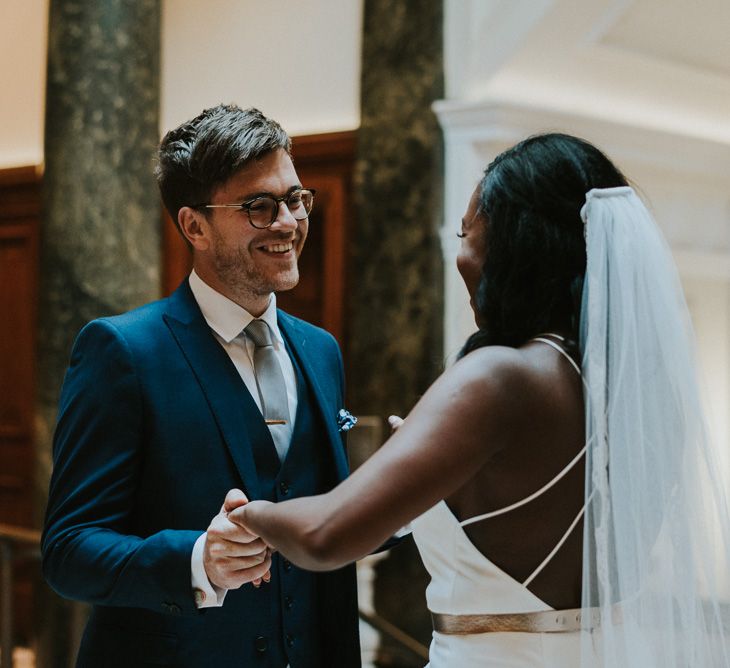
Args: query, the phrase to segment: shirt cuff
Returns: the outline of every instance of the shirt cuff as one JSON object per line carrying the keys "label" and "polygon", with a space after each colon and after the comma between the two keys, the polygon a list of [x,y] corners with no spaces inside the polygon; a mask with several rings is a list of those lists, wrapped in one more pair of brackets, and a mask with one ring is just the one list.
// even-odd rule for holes
{"label": "shirt cuff", "polygon": [[191,577],[192,585],[196,607],[199,609],[213,607],[222,607],[227,591],[214,585],[209,580],[204,565],[204,551],[206,540],[206,533],[202,533],[196,541],[193,548],[191,559]]}

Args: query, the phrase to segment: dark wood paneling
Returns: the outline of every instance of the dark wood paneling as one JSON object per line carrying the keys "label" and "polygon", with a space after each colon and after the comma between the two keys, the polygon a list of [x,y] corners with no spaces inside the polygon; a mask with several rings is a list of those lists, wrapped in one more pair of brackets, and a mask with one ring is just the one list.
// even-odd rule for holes
{"label": "dark wood paneling", "polygon": [[0,170],[0,522],[30,527],[32,519],[33,436],[35,335],[37,308],[38,244],[40,206],[40,171],[34,167]]}
{"label": "dark wood paneling", "polygon": [[[0,522],[18,527],[31,527],[33,522],[33,477],[34,473],[33,420],[35,401],[35,358],[38,291],[41,170],[34,166],[0,170]],[[38,564],[25,560],[15,562],[15,574],[12,599],[15,618],[15,640],[28,644],[33,632],[32,601],[33,582],[37,579]]]}
{"label": "dark wood paneling", "polygon": [[[347,285],[347,236],[349,222],[352,217],[352,179],[356,142],[356,132],[349,131],[297,137],[293,139],[294,163],[302,184],[317,191],[314,208],[310,217],[310,232],[304,252],[300,260],[300,284],[293,290],[277,295],[278,304],[286,311],[325,328],[336,337],[344,350],[347,336],[344,303]],[[186,245],[169,217],[165,213],[163,224],[163,293],[168,294],[176,288],[190,270],[191,257]]]}

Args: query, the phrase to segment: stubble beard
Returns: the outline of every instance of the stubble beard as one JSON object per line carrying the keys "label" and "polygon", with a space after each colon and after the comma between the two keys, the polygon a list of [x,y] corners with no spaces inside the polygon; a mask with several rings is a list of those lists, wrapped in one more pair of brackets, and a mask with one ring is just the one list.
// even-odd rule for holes
{"label": "stubble beard", "polygon": [[245,249],[229,249],[219,242],[214,253],[214,268],[219,279],[238,297],[245,301],[249,297],[262,297],[267,296],[274,292],[289,290],[295,287],[299,280],[298,266],[296,262],[290,269],[278,272],[274,275],[269,275],[257,266]]}

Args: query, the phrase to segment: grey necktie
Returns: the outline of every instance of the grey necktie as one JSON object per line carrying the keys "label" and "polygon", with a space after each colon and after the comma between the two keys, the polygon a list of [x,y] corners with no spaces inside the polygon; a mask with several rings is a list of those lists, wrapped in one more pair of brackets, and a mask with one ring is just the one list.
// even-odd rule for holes
{"label": "grey necktie", "polygon": [[254,355],[254,372],[263,414],[266,423],[270,430],[280,460],[283,460],[288,449],[291,436],[291,425],[285,379],[273,346],[271,332],[267,323],[259,319],[253,319],[244,330],[255,346]]}

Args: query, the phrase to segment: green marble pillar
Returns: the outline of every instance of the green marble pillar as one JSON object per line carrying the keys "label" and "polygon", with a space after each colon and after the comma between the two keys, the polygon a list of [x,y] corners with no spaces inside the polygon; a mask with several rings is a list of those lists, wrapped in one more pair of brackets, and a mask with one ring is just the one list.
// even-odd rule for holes
{"label": "green marble pillar", "polygon": [[[45,505],[50,468],[50,446],[60,387],[74,337],[86,322],[95,317],[122,312],[159,296],[160,252],[160,202],[152,172],[154,152],[159,136],[160,0],[50,0],[45,136],[45,162],[38,317],[39,323],[37,379],[36,441],[39,518]],[[61,666],[74,646],[63,648],[63,640],[44,644],[39,665]],[[46,605],[38,624],[50,634],[73,637],[73,631],[61,628],[58,619],[43,619],[53,614],[54,606]]]}
{"label": "green marble pillar", "polygon": [[[356,413],[386,416],[391,413],[405,415],[442,369],[443,292],[442,261],[438,231],[442,216],[442,136],[430,105],[443,97],[442,27],[443,21],[443,0],[365,0],[361,100],[361,123],[355,181],[357,221],[353,227],[352,292],[348,353],[350,405]],[[430,636],[430,622],[426,614],[423,590],[427,578],[411,544],[394,550],[377,568],[375,599],[376,611],[425,642]],[[423,661],[408,655],[390,643],[383,645],[379,666],[423,665]]]}

